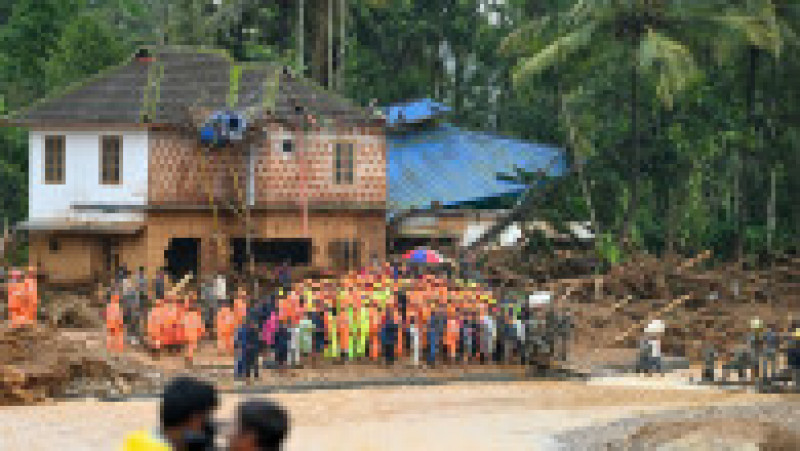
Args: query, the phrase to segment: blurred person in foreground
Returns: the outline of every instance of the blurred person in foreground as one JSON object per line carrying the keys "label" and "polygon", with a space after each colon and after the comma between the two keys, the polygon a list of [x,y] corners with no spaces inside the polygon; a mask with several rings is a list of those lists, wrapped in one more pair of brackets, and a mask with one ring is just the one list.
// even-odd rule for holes
{"label": "blurred person in foreground", "polygon": [[219,407],[219,399],[217,391],[211,384],[189,377],[178,377],[169,382],[163,391],[160,408],[160,424],[157,429],[150,431],[137,431],[126,437],[121,451],[196,451],[214,449],[215,429],[212,420],[213,413]]}
{"label": "blurred person in foreground", "polygon": [[277,451],[282,449],[289,430],[289,418],[287,412],[275,403],[264,400],[251,400],[240,404],[237,410],[235,422],[235,429],[229,439],[229,451]]}

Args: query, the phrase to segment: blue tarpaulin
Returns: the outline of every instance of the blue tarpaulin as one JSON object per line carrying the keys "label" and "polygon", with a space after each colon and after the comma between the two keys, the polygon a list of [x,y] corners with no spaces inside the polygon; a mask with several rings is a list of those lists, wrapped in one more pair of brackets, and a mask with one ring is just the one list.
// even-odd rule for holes
{"label": "blue tarpaulin", "polygon": [[549,167],[548,175],[557,176],[564,173],[565,163],[562,152],[557,148],[489,134],[464,130],[448,124],[434,126],[430,129],[387,135],[388,153],[388,194],[390,211],[428,207],[434,202],[439,202],[443,205],[452,205],[504,195],[523,190],[526,186],[498,180],[498,174],[513,174],[516,168],[531,171],[541,170]]}
{"label": "blue tarpaulin", "polygon": [[430,99],[421,99],[399,104],[388,106],[384,110],[387,126],[391,127],[400,125],[406,123],[412,123],[421,122],[435,117],[452,110],[445,105],[434,101]]}

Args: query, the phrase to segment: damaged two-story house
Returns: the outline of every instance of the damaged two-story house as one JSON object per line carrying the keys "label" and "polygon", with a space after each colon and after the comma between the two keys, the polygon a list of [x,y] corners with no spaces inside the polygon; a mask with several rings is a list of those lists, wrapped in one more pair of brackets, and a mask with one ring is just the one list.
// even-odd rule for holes
{"label": "damaged two-story house", "polygon": [[[17,227],[29,233],[29,260],[48,280],[64,282],[90,281],[107,275],[122,265],[132,270],[143,266],[150,276],[161,266],[178,276],[189,271],[203,275],[239,268],[251,257],[258,264],[290,262],[295,265],[345,268],[360,264],[370,256],[385,257],[386,174],[386,148],[383,118],[275,64],[237,63],[221,51],[178,48],[142,50],[126,61],[4,120],[5,124],[29,128],[29,218]],[[235,118],[237,122],[223,125],[237,131],[221,142],[204,140],[215,118]]]}

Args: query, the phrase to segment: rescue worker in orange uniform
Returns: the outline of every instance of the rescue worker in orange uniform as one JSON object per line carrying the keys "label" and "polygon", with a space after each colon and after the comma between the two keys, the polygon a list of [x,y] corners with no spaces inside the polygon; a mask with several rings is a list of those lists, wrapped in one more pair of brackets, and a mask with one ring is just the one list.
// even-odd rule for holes
{"label": "rescue worker in orange uniform", "polygon": [[246,291],[241,287],[238,292],[237,296],[234,302],[234,312],[236,328],[243,324],[244,321],[247,314],[247,296]]}
{"label": "rescue worker in orange uniform", "polygon": [[380,332],[382,325],[383,312],[381,311],[380,307],[374,306],[370,315],[370,343],[369,347],[371,360],[376,361],[379,359],[381,351],[380,344]]}
{"label": "rescue worker in orange uniform", "polygon": [[122,311],[119,302],[119,295],[113,295],[106,307],[106,326],[107,338],[106,342],[108,350],[112,352],[122,352],[124,343],[124,325]]}
{"label": "rescue worker in orange uniform", "polygon": [[147,329],[150,346],[157,351],[161,349],[165,345],[164,341],[165,323],[165,310],[162,299],[158,299],[155,306],[151,308],[147,318]]}
{"label": "rescue worker in orange uniform", "polygon": [[171,351],[175,351],[176,347],[181,344],[180,339],[180,333],[182,328],[179,303],[174,296],[169,296],[164,311],[164,323],[165,327],[164,336],[164,345],[168,347]]}
{"label": "rescue worker in orange uniform", "polygon": [[215,320],[215,325],[217,340],[217,347],[219,352],[226,354],[232,354],[234,350],[234,332],[236,328],[236,323],[234,313],[230,306],[226,304],[221,307],[217,312]]}
{"label": "rescue worker in orange uniform", "polygon": [[447,349],[448,355],[451,361],[455,362],[456,358],[456,354],[460,330],[460,325],[458,320],[456,317],[455,309],[451,307],[452,308],[448,308],[448,318],[446,323],[445,342],[445,346]]}
{"label": "rescue worker in orange uniform", "polygon": [[24,308],[23,303],[24,291],[24,285],[21,279],[23,274],[18,270],[12,270],[10,273],[10,280],[7,285],[8,303],[8,313],[12,328],[21,327],[24,323]]}
{"label": "rescue worker in orange uniform", "polygon": [[24,291],[25,291],[23,307],[23,314],[25,322],[29,324],[36,324],[37,320],[38,306],[38,291],[36,275],[36,267],[32,266],[28,268],[28,272],[24,281]]}
{"label": "rescue worker in orange uniform", "polygon": [[183,319],[183,327],[185,342],[185,357],[191,362],[200,340],[205,334],[205,329],[201,313],[196,306],[192,305],[184,314]]}

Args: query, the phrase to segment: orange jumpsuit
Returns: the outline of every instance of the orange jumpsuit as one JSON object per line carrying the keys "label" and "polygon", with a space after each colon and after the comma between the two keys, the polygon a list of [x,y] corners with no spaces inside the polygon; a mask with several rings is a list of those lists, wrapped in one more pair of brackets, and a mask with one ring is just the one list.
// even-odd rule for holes
{"label": "orange jumpsuit", "polygon": [[23,284],[20,282],[9,282],[7,287],[8,295],[8,305],[9,317],[11,321],[11,327],[14,328],[21,326],[25,323],[23,300]]}
{"label": "orange jumpsuit", "polygon": [[217,337],[217,346],[219,351],[228,354],[233,353],[234,349],[234,330],[236,326],[234,314],[230,307],[225,306],[219,309],[216,316],[215,325]]}
{"label": "orange jumpsuit", "polygon": [[193,358],[195,352],[199,341],[205,333],[205,329],[203,325],[202,315],[197,310],[190,310],[183,315],[183,327],[185,335],[186,349],[186,357]]}
{"label": "orange jumpsuit", "polygon": [[106,320],[107,342],[107,350],[114,352],[122,352],[124,344],[123,321],[122,312],[118,300],[114,299],[106,306]]}
{"label": "orange jumpsuit", "polygon": [[445,345],[448,351],[450,358],[454,360],[456,356],[457,347],[460,329],[458,320],[453,316],[449,316],[451,317],[447,320],[447,324],[445,338]]}
{"label": "orange jumpsuit", "polygon": [[247,303],[243,297],[240,296],[235,299],[234,304],[234,310],[235,322],[237,328],[244,322],[247,312]]}
{"label": "orange jumpsuit", "polygon": [[23,284],[25,295],[24,293],[23,311],[22,313],[26,322],[29,324],[35,324],[37,321],[38,299],[38,291],[36,277],[27,276]]}
{"label": "orange jumpsuit", "polygon": [[380,355],[380,345],[379,336],[382,318],[376,309],[372,309],[370,313],[370,358],[375,361],[379,359]]}
{"label": "orange jumpsuit", "polygon": [[404,325],[400,316],[394,311],[394,317],[398,323],[397,344],[396,342],[395,358],[399,358],[403,356],[403,347]]}
{"label": "orange jumpsuit", "polygon": [[349,347],[350,335],[350,328],[349,317],[346,310],[343,309],[339,312],[337,324],[338,326],[339,340],[340,348],[342,355],[346,355],[348,351]]}
{"label": "orange jumpsuit", "polygon": [[147,323],[147,330],[149,339],[152,347],[157,350],[164,346],[165,318],[164,319],[165,314],[164,307],[159,304],[152,308],[148,314]]}
{"label": "orange jumpsuit", "polygon": [[162,345],[169,346],[178,344],[178,323],[179,315],[177,306],[171,302],[165,306],[163,312],[163,320]]}

